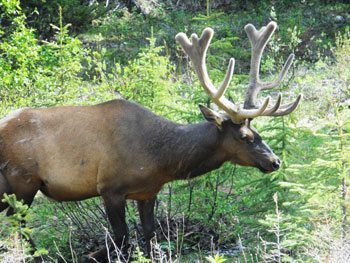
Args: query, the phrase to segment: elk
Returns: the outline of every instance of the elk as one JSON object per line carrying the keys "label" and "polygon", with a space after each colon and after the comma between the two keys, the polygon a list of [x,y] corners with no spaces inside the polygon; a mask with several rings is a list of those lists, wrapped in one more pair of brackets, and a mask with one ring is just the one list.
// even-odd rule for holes
{"label": "elk", "polygon": [[[257,30],[250,23],[244,27],[252,46],[250,72],[250,80],[243,106],[236,104],[225,98],[224,94],[231,80],[234,69],[234,58],[230,60],[227,72],[221,86],[215,87],[209,77],[206,66],[206,53],[213,35],[213,30],[206,27],[200,38],[194,33],[190,41],[184,33],[177,34],[176,39],[191,60],[201,85],[212,100],[223,112],[217,112],[203,106],[199,107],[207,122],[186,125],[178,124],[156,115],[138,104],[122,99],[114,100],[91,106],[66,106],[36,109],[28,108],[17,110],[0,121],[0,198],[5,193],[12,193],[29,206],[38,191],[51,198],[60,201],[76,201],[98,196],[102,198],[108,218],[113,229],[115,245],[125,248],[127,243],[128,231],[125,219],[125,207],[127,199],[137,200],[139,213],[147,245],[147,250],[150,251],[150,241],[154,235],[154,208],[156,195],[165,183],[180,179],[188,179],[196,177],[218,168],[225,162],[255,167],[266,173],[278,170],[281,164],[279,159],[265,143],[254,128],[250,125],[250,121],[259,116],[283,116],[295,110],[301,99],[301,93],[293,103],[281,105],[282,96],[279,94],[273,106],[269,107],[269,96],[259,105],[257,97],[259,91],[274,88],[280,84],[292,63],[294,55],[290,55],[277,80],[268,83],[260,80],[259,71],[262,52],[277,26],[276,22],[270,22],[267,26]],[[88,254],[88,260],[103,260],[106,256],[107,248]],[[0,202],[0,211],[5,210],[9,205]],[[6,214],[13,213],[10,208]]]}

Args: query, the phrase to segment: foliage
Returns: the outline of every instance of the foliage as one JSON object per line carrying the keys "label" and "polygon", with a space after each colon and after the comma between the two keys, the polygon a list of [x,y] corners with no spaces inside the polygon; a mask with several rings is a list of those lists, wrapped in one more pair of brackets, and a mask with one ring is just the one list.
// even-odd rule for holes
{"label": "foliage", "polygon": [[61,22],[59,27],[53,26],[56,31],[56,42],[47,42],[40,46],[33,29],[27,27],[25,21],[26,17],[18,8],[11,23],[16,26],[13,32],[10,28],[1,36],[0,53],[0,66],[2,70],[0,73],[0,78],[1,88],[0,93],[3,103],[7,104],[12,107],[17,107],[31,105],[37,106],[54,105],[63,100],[67,101],[71,98],[77,95],[78,85],[82,82],[76,78],[81,69],[81,63],[83,52],[80,41],[68,36],[67,26],[63,26]]}
{"label": "foliage", "polygon": [[126,98],[137,102],[151,109],[155,112],[160,113],[169,111],[164,108],[164,106],[176,111],[176,102],[181,98],[177,98],[176,87],[171,81],[171,76],[173,69],[172,63],[168,59],[167,57],[160,55],[163,48],[155,46],[155,40],[152,36],[149,40],[151,45],[144,50],[142,50],[137,59],[130,61],[127,65],[123,67],[119,64],[116,65],[117,70],[116,89]]}
{"label": "foliage", "polygon": [[136,250],[135,256],[136,260],[133,260],[132,263],[150,263],[151,261],[151,260],[146,258],[143,253],[140,249],[141,248],[137,247]]}
{"label": "foliage", "polygon": [[2,201],[8,204],[13,210],[13,214],[9,216],[8,220],[5,222],[10,224],[6,227],[4,227],[8,232],[9,233],[13,233],[17,231],[26,238],[28,238],[30,233],[30,229],[25,227],[25,222],[29,221],[28,220],[28,205],[26,205],[21,202],[17,201],[16,196],[13,194],[10,195],[4,194],[4,197]]}
{"label": "foliage", "polygon": [[214,256],[210,256],[206,257],[207,261],[211,263],[221,263],[226,262],[226,260],[224,256],[217,254],[213,257]]}
{"label": "foliage", "polygon": [[61,19],[57,14],[58,8],[62,8],[64,16],[63,17],[63,24],[72,24],[72,31],[75,32],[80,31],[88,27],[94,20],[102,15],[110,9],[115,9],[118,3],[111,2],[109,6],[106,6],[104,1],[72,0],[41,1],[33,0],[26,0],[24,1],[20,1],[23,12],[28,18],[28,25],[33,28],[38,32],[42,39],[50,38],[54,35],[54,31],[51,27],[52,24],[59,24]]}
{"label": "foliage", "polygon": [[11,211],[11,214],[4,220],[0,220],[0,224],[1,228],[0,235],[1,239],[0,244],[0,249],[6,253],[0,253],[0,260],[5,260],[5,262],[14,262],[19,261],[22,259],[31,259],[32,256],[39,257],[48,254],[47,250],[43,248],[40,249],[36,248],[33,254],[31,252],[33,249],[29,243],[29,241],[31,230],[26,224],[30,219],[30,216],[28,212],[29,207],[21,202],[17,200],[16,196],[13,194],[10,195],[4,194],[2,201],[3,202],[8,204]]}
{"label": "foliage", "polygon": [[260,222],[267,227],[267,231],[273,234],[275,240],[272,242],[268,242],[262,239],[262,244],[263,248],[259,255],[264,262],[288,262],[294,260],[288,254],[288,252],[291,251],[291,248],[295,247],[295,240],[288,234],[292,232],[290,231],[290,224],[285,224],[288,219],[284,218],[284,216],[279,209],[278,200],[278,195],[276,192],[273,196],[273,200],[275,205],[275,214],[270,214],[266,215],[265,219],[260,221]]}

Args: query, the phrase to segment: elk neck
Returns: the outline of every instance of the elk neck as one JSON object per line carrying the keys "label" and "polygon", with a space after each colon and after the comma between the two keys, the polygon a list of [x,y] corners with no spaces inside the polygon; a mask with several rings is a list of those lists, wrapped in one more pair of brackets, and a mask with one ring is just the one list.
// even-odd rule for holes
{"label": "elk neck", "polygon": [[172,152],[171,157],[173,158],[167,162],[169,171],[172,171],[172,176],[174,180],[179,179],[188,179],[196,177],[218,168],[227,160],[224,153],[220,150],[221,140],[221,133],[217,127],[213,124],[208,122],[186,125],[179,125],[174,132],[174,141],[169,147]]}

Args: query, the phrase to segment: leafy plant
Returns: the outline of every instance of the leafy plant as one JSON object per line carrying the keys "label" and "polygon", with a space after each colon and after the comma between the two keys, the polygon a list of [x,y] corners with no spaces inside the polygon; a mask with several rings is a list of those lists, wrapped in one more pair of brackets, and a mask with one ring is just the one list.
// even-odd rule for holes
{"label": "leafy plant", "polygon": [[222,263],[227,261],[223,255],[216,254],[213,258],[213,256],[209,256],[205,257],[208,262],[213,263]]}

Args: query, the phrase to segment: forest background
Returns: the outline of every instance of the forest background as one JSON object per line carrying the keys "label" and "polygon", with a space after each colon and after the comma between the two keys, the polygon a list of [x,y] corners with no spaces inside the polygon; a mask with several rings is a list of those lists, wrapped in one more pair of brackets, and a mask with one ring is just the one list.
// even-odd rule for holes
{"label": "forest background", "polygon": [[[286,101],[290,101],[300,93],[305,94],[301,106],[290,116],[254,120],[254,124],[267,142],[282,159],[284,167],[271,174],[263,174],[256,169],[236,166],[229,164],[198,179],[167,184],[159,195],[156,208],[157,220],[157,244],[159,262],[234,262],[346,262],[350,257],[350,208],[348,187],[350,182],[350,7],[349,1],[313,0],[291,1],[205,0],[178,1],[170,0],[118,1],[76,0],[38,1],[0,0],[0,116],[22,107],[47,107],[59,105],[89,105],[121,97],[140,103],[154,112],[179,123],[191,123],[204,121],[197,104],[211,104],[201,87],[187,58],[173,39],[177,32],[200,34],[205,27],[212,27],[216,32],[208,53],[208,67],[211,78],[217,83],[222,80],[230,57],[236,58],[236,67],[232,83],[227,93],[232,101],[242,101],[248,80],[251,47],[243,29],[248,22],[259,28],[271,21],[277,21],[279,28],[267,46],[262,60],[261,75],[265,79],[273,79],[290,53],[295,53],[296,59],[284,83],[270,95],[275,98],[281,90]],[[6,262],[31,261],[29,247],[19,234],[31,235],[37,246],[36,254],[49,262],[79,262],[80,256],[104,244],[109,228],[103,208],[98,198],[76,203],[56,203],[39,194],[30,210],[11,196],[5,198],[17,211],[16,215],[9,218],[0,213],[0,260]],[[142,250],[143,242],[135,204],[131,200],[126,211],[133,244]],[[147,262],[138,248],[133,258],[134,262]]]}

